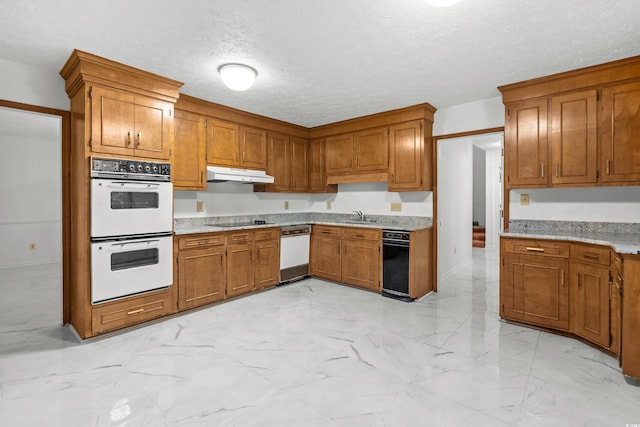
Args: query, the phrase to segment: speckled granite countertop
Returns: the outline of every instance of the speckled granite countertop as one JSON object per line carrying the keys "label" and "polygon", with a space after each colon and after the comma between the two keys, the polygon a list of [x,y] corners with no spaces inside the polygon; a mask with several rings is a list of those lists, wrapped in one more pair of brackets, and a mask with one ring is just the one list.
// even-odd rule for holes
{"label": "speckled granite countertop", "polygon": [[571,241],[611,246],[618,254],[640,254],[640,224],[579,222],[555,221],[510,220],[509,232],[505,232],[500,235],[506,237],[531,238]]}
{"label": "speckled granite countertop", "polygon": [[[335,225],[352,227],[373,228],[413,231],[432,227],[432,218],[428,217],[400,216],[366,215],[367,222],[361,223],[350,222],[358,219],[355,214],[296,213],[295,213],[290,214],[274,214],[243,216],[210,217],[178,218],[174,219],[174,234],[179,235],[188,234],[274,227],[302,224],[314,224]],[[268,224],[235,225],[233,224],[252,222],[256,220],[266,221]]]}

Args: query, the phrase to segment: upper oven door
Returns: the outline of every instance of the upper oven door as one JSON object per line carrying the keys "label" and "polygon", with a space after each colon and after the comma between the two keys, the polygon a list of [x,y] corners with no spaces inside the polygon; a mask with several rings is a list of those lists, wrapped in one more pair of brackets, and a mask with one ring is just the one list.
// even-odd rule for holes
{"label": "upper oven door", "polygon": [[149,182],[123,181],[107,179],[91,179],[91,238],[172,232],[173,200],[172,184],[168,182]]}

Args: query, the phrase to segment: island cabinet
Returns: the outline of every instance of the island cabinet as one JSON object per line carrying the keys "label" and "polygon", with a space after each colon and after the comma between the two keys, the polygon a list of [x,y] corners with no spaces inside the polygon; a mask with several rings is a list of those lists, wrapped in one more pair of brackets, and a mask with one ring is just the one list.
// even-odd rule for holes
{"label": "island cabinet", "polygon": [[176,110],[174,121],[174,144],[172,168],[173,182],[174,189],[179,190],[206,190],[206,130],[204,117],[192,113]]}
{"label": "island cabinet", "polygon": [[342,244],[341,239],[342,235],[341,228],[337,226],[317,225],[313,225],[312,229],[310,253],[310,275],[337,282],[341,281],[342,275],[342,261],[341,257],[342,251]]}
{"label": "island cabinet", "polygon": [[267,229],[260,229],[255,231],[255,244],[254,279],[256,289],[262,289],[277,285],[280,281],[280,234],[278,228],[269,228]]}
{"label": "island cabinet", "polygon": [[370,290],[380,291],[382,274],[381,233],[379,229],[318,225],[314,225],[312,229],[310,267],[311,275],[333,281],[351,285]]}
{"label": "island cabinet", "polygon": [[224,233],[209,234],[181,237],[174,240],[177,242],[175,272],[177,277],[178,291],[178,306],[179,310],[185,310],[224,299],[226,295],[226,242]]}
{"label": "island cabinet", "polygon": [[207,118],[206,123],[207,130],[206,145],[207,164],[211,165],[252,169],[265,170],[267,165],[267,138],[265,130],[255,128],[212,118]]}
{"label": "island cabinet", "polygon": [[501,316],[505,318],[565,331],[569,331],[569,289],[568,278],[570,253],[568,244],[559,242],[538,240],[522,240],[502,239],[502,245],[500,307]]}
{"label": "island cabinet", "polygon": [[594,186],[607,185],[638,185],[640,181],[640,136],[638,125],[640,121],[640,56],[500,87],[505,107],[505,188]]}
{"label": "island cabinet", "polygon": [[625,346],[622,334],[624,330],[623,291],[623,258],[605,246],[574,242],[528,238],[524,239],[507,237],[501,237],[500,313],[502,318],[560,331],[584,339],[615,355],[620,355]]}
{"label": "island cabinet", "polygon": [[254,232],[249,230],[227,232],[227,286],[226,290],[228,298],[252,292],[255,288],[254,275]]}

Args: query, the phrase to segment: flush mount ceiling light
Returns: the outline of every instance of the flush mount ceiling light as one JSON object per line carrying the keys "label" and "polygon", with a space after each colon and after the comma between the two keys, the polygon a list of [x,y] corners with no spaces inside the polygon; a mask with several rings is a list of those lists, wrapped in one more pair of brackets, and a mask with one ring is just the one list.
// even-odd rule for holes
{"label": "flush mount ceiling light", "polygon": [[428,4],[429,4],[436,7],[446,7],[451,6],[461,1],[462,0],[426,0]]}
{"label": "flush mount ceiling light", "polygon": [[241,64],[224,64],[219,69],[222,80],[226,86],[235,91],[243,91],[249,89],[253,84],[256,78],[257,74],[256,70],[248,66]]}

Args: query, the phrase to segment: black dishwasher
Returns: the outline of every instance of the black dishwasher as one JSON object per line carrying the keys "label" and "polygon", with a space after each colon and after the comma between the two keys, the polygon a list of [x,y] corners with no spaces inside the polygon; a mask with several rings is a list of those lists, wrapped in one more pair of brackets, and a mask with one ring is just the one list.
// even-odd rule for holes
{"label": "black dishwasher", "polygon": [[382,295],[398,299],[409,302],[413,300],[410,296],[409,288],[410,256],[410,232],[405,231],[387,230],[382,230],[383,256],[383,272]]}

